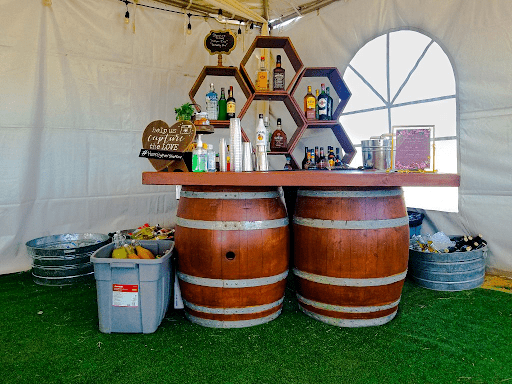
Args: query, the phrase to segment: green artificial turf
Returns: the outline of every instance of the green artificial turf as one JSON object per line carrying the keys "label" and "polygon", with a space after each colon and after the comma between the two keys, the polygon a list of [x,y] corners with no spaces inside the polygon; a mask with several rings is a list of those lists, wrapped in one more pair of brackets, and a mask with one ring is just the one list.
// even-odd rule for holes
{"label": "green artificial turf", "polygon": [[190,323],[180,311],[170,310],[154,334],[105,334],[99,333],[95,281],[67,287],[47,287],[34,284],[29,272],[0,276],[0,302],[4,304],[0,316],[0,383],[11,383],[310,383],[512,383],[512,295],[502,292],[480,289],[458,292],[439,292],[421,288],[406,280],[398,314],[395,319],[383,326],[364,328],[339,328],[316,321],[299,311],[293,289],[293,280],[289,278],[283,312],[276,320],[263,325],[241,329],[211,329]]}

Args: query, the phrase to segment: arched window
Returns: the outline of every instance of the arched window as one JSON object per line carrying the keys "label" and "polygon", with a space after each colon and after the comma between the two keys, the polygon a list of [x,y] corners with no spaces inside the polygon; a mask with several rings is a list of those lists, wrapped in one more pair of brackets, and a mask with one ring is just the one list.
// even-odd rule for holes
{"label": "arched window", "polygon": [[[366,140],[370,137],[392,132],[392,127],[402,125],[435,125],[435,168],[441,173],[457,173],[457,95],[454,71],[448,56],[438,43],[425,34],[412,30],[400,30],[389,32],[370,41],[359,50],[349,64],[343,76],[345,82],[352,95],[340,118],[340,122],[356,147],[360,151],[361,140]],[[448,211],[457,211],[458,201],[458,188],[404,187],[407,206],[428,209]],[[351,165],[362,166],[362,156],[356,156]]]}

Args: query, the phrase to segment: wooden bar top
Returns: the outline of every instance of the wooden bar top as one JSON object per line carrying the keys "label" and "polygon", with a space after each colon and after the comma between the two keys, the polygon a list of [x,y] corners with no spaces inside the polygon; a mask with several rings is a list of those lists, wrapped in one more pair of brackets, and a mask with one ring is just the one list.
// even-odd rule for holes
{"label": "wooden bar top", "polygon": [[350,186],[357,187],[380,187],[407,186],[456,187],[460,185],[460,176],[456,174],[430,173],[409,173],[378,171],[344,170],[340,171],[316,170],[296,170],[292,171],[244,172],[217,172],[205,173],[183,172],[142,172],[142,184],[147,185],[201,185],[224,186],[303,186],[346,187]]}

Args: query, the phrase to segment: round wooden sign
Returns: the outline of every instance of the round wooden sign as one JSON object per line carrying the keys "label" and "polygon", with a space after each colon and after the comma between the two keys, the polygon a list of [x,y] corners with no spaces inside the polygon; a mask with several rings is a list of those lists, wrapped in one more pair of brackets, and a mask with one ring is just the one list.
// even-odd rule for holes
{"label": "round wooden sign", "polygon": [[[153,151],[155,156],[153,157],[148,157],[148,159],[157,172],[165,169],[178,168],[184,170],[184,162],[181,155],[187,150],[192,143],[195,137],[196,131],[194,124],[190,121],[179,121],[170,127],[167,123],[161,120],[157,120],[150,123],[145,129],[142,138],[142,145],[144,150]],[[180,158],[175,160],[172,158]]]}

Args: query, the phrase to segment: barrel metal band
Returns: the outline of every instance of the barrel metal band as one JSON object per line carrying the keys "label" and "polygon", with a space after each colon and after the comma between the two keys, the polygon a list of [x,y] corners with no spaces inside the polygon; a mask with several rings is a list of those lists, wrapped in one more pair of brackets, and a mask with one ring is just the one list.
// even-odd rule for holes
{"label": "barrel metal band", "polygon": [[265,317],[247,320],[229,321],[214,320],[199,318],[190,314],[185,310],[185,315],[189,321],[206,327],[215,328],[240,328],[253,326],[263,324],[271,321],[275,319],[281,314],[282,308],[279,309],[279,310]]}
{"label": "barrel metal band", "polygon": [[391,284],[405,279],[407,273],[407,269],[401,273],[385,277],[365,278],[341,278],[318,275],[302,271],[294,267],[293,273],[298,277],[317,283],[336,286],[359,287],[382,286]]}
{"label": "barrel metal band", "polygon": [[234,200],[241,199],[239,200],[250,199],[275,198],[279,198],[279,194],[277,190],[273,191],[255,192],[209,192],[187,191],[183,191],[179,192],[181,197],[193,198],[202,199],[223,199]]}
{"label": "barrel metal band", "polygon": [[190,309],[199,312],[213,314],[233,315],[234,314],[252,314],[261,312],[269,310],[278,306],[283,303],[284,297],[272,303],[256,306],[243,307],[221,308],[215,308],[202,306],[183,300],[184,304]]}
{"label": "barrel metal band", "polygon": [[341,306],[325,303],[314,301],[297,294],[297,298],[299,302],[312,306],[316,308],[326,310],[344,313],[370,313],[390,309],[397,306],[400,302],[400,298],[394,302],[389,304],[374,306]]}
{"label": "barrel metal band", "polygon": [[288,269],[286,271],[280,274],[267,277],[262,277],[250,279],[243,279],[227,280],[207,278],[188,275],[181,272],[177,272],[178,278],[183,281],[192,284],[202,286],[220,288],[246,288],[255,287],[273,284],[285,279],[288,274]]}
{"label": "barrel metal band", "polygon": [[269,229],[285,227],[289,224],[289,220],[287,217],[273,220],[251,221],[208,221],[188,219],[177,217],[176,220],[176,225],[189,228],[224,231],[241,230],[254,230]]}
{"label": "barrel metal band", "polygon": [[304,308],[299,304],[299,308],[307,315],[315,319],[328,324],[340,327],[356,327],[377,326],[385,324],[392,320],[396,316],[398,308],[392,313],[386,316],[378,318],[366,319],[343,319],[320,315],[316,313],[310,311]]}
{"label": "barrel metal band", "polygon": [[299,225],[316,228],[335,229],[379,229],[399,227],[401,226],[408,225],[409,221],[408,216],[393,219],[373,220],[360,220],[356,221],[336,220],[330,220],[306,218],[295,216],[293,218],[293,223]]}
{"label": "barrel metal band", "polygon": [[349,190],[298,190],[298,196],[311,197],[345,198],[348,197],[362,198],[371,197],[383,197],[400,196],[404,193],[401,188],[399,189],[388,189],[366,190],[355,191]]}

